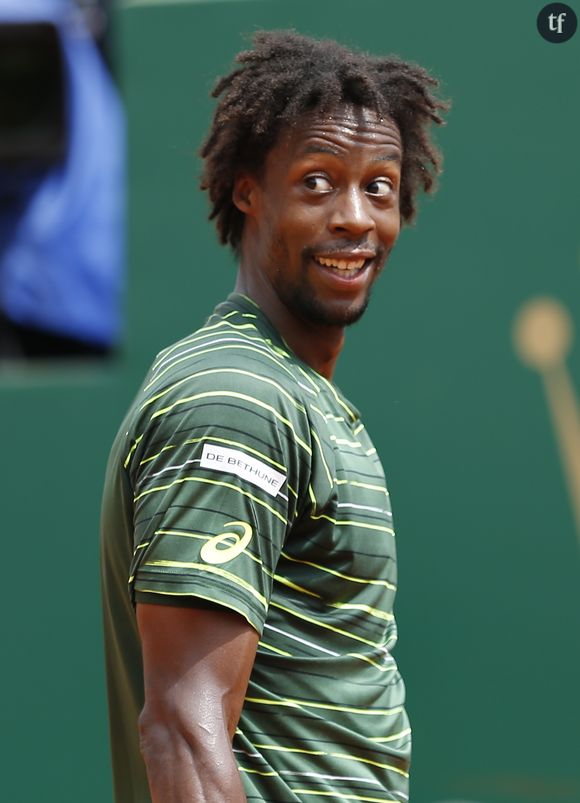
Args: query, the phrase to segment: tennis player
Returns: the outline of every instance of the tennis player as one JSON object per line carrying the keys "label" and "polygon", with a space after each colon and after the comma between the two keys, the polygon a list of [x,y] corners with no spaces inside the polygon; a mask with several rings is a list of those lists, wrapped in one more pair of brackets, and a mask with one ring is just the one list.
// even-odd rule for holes
{"label": "tennis player", "polygon": [[[258,32],[251,50],[238,54],[236,68],[216,85],[217,109],[203,150],[202,190],[207,191],[220,240],[235,251],[240,263],[235,289],[200,329],[158,354],[115,440],[107,471],[102,518],[102,568],[113,765],[117,803],[274,803],[407,800],[411,741],[404,686],[392,654],[398,636],[392,607],[397,584],[395,542],[390,502],[380,461],[357,409],[331,381],[347,328],[364,314],[372,288],[388,261],[402,225],[414,219],[418,191],[432,191],[441,159],[429,136],[430,123],[440,124],[446,106],[436,95],[437,82],[422,68],[394,57],[374,57],[288,31]],[[179,293],[203,281],[212,264],[197,264]],[[360,370],[372,370],[375,345],[369,342],[369,362]]]}

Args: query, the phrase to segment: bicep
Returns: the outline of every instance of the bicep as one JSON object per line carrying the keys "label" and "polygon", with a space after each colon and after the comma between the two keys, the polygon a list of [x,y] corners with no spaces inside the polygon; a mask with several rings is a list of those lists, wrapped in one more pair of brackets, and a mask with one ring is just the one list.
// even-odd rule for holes
{"label": "bicep", "polygon": [[215,733],[225,727],[231,739],[240,715],[250,674],[254,661],[259,637],[257,631],[240,615],[226,610],[203,608],[190,608],[138,603],[137,608],[137,620],[143,652],[145,703],[144,713],[146,717],[170,725],[169,719],[173,719],[182,726],[206,733]]}

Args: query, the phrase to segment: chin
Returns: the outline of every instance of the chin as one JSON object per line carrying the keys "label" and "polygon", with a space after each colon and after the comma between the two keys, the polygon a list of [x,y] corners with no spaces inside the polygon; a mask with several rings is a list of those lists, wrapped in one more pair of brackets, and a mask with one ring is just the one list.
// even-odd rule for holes
{"label": "chin", "polygon": [[316,325],[339,327],[345,327],[354,324],[362,317],[368,306],[370,298],[368,294],[362,301],[344,302],[325,302],[314,296],[305,294],[299,290],[295,294],[288,305],[292,311],[304,320]]}

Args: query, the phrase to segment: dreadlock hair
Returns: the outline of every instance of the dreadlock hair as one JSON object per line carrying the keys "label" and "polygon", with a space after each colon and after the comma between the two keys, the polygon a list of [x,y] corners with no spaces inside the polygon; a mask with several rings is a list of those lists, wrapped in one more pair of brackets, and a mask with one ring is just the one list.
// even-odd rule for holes
{"label": "dreadlock hair", "polygon": [[397,124],[402,138],[403,150],[402,175],[399,204],[402,223],[412,222],[416,212],[416,196],[421,187],[426,193],[434,190],[436,177],[441,171],[442,157],[429,136],[430,123],[444,124],[440,113],[450,106],[433,94],[439,83],[421,67],[393,56],[379,57],[352,51],[332,40],[317,40],[289,30],[257,32],[253,40],[253,49],[238,53],[236,60],[241,66],[219,80],[212,92],[212,97],[222,96],[216,109],[211,129],[200,152],[205,164],[201,179],[201,188],[208,191],[211,204],[210,220],[215,219],[220,241],[239,251],[245,215],[232,202],[235,172],[242,168],[258,174],[268,152],[274,145],[282,127],[293,124],[304,114],[315,110],[325,114],[341,103],[374,109],[378,116],[389,117]]}

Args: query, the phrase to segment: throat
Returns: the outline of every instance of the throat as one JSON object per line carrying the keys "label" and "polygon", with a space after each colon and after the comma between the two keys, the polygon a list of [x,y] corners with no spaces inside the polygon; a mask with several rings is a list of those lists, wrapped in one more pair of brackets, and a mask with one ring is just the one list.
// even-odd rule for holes
{"label": "throat", "polygon": [[283,325],[277,328],[284,340],[297,357],[312,368],[315,372],[332,381],[338,359],[343,348],[345,336],[344,327],[336,326],[324,326],[303,322],[301,328],[289,327],[284,334]]}
{"label": "throat", "polygon": [[[311,310],[309,315],[308,304],[296,303],[295,299],[283,299],[270,283],[259,279],[254,272],[247,270],[242,261],[234,290],[249,297],[257,304],[289,348],[298,358],[328,380],[332,379],[338,358],[344,343],[344,322],[332,320],[318,320]],[[315,310],[316,314],[320,317],[319,311]]]}

